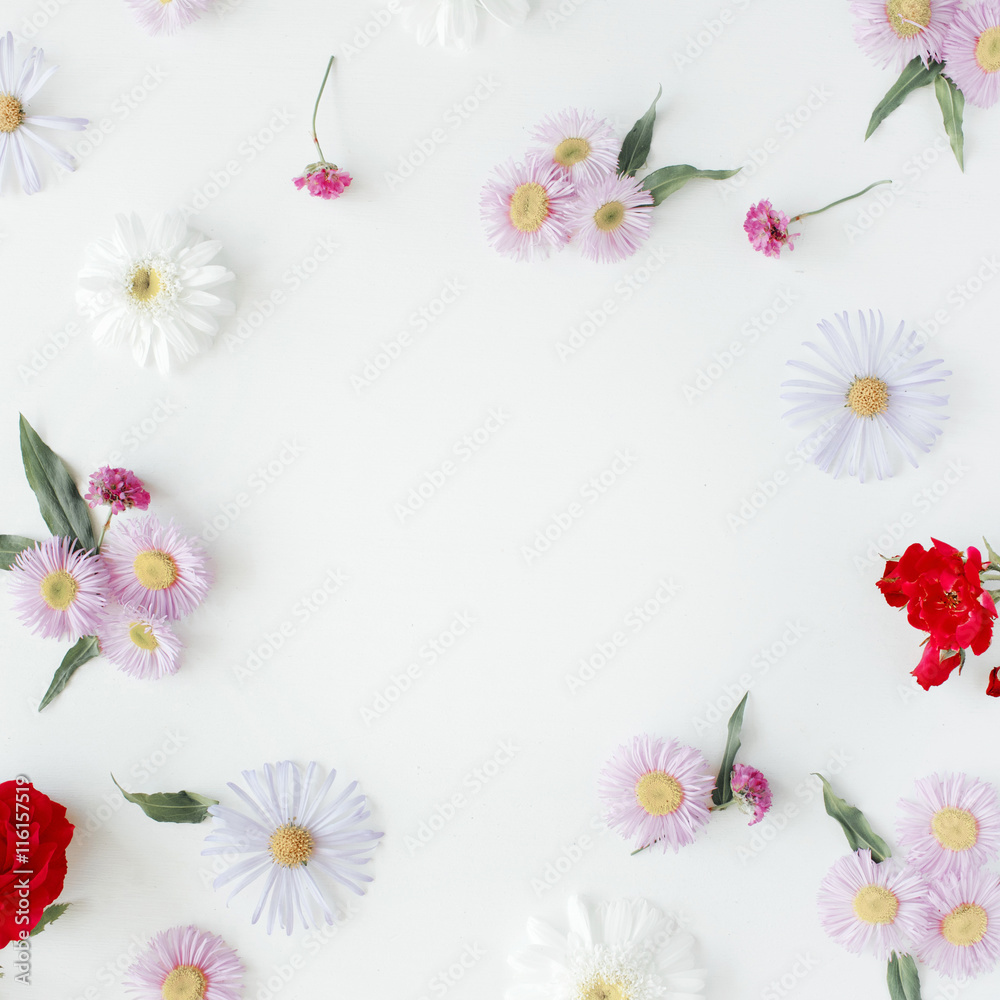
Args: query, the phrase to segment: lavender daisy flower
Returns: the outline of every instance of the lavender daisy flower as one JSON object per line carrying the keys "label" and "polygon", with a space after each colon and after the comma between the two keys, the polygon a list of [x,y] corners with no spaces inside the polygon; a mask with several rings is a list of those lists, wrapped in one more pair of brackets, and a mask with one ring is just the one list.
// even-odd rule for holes
{"label": "lavender daisy flower", "polygon": [[591,110],[583,112],[570,108],[555,115],[544,118],[531,134],[537,145],[531,151],[542,157],[550,158],[572,181],[595,183],[616,170],[620,142],[608,122],[597,118]]}
{"label": "lavender daisy flower", "polygon": [[937,412],[947,404],[948,398],[927,390],[952,372],[935,369],[942,360],[917,361],[923,347],[914,331],[907,334],[902,321],[887,344],[882,314],[858,312],[859,335],[853,332],[846,312],[836,317],[839,330],[826,320],[818,324],[826,344],[804,343],[824,362],[822,367],[793,359],[788,364],[817,378],[789,380],[781,385],[796,390],[782,393],[781,398],[797,404],[785,413],[794,427],[806,422],[820,422],[823,428],[820,446],[814,449],[813,463],[836,476],[845,470],[865,481],[867,469],[872,465],[879,480],[892,474],[885,441],[892,441],[915,468],[917,451],[927,452],[942,430],[941,422],[947,418]]}
{"label": "lavender daisy flower", "polygon": [[228,785],[252,811],[249,816],[220,805],[208,808],[216,823],[206,840],[217,845],[204,849],[204,855],[237,853],[246,856],[215,880],[216,889],[236,881],[229,899],[266,874],[266,878],[251,921],[256,924],[266,908],[266,928],[269,935],[276,924],[290,935],[298,919],[305,928],[320,925],[315,915],[318,910],[327,924],[334,923],[334,915],[319,881],[325,877],[362,896],[364,883],[374,880],[355,869],[368,863],[382,833],[361,827],[370,815],[364,794],[354,795],[358,782],[351,782],[331,804],[323,805],[338,772],[332,771],[317,791],[313,789],[316,762],[310,763],[304,777],[296,764],[286,761],[274,765],[266,764],[262,774],[249,770],[241,773],[250,793],[233,783]]}
{"label": "lavender daisy flower", "polygon": [[1000,957],[1000,885],[995,874],[984,869],[968,871],[960,876],[931,884],[928,897],[936,916],[916,946],[918,957],[936,971],[949,977],[967,979],[992,970]]}
{"label": "lavender daisy flower", "polygon": [[158,679],[177,672],[182,644],[174,633],[165,617],[149,615],[138,608],[112,604],[103,613],[96,627],[96,632],[102,652],[122,671],[139,679]]}
{"label": "lavender daisy flower", "polygon": [[856,18],[854,33],[858,45],[882,68],[892,67],[900,70],[918,55],[926,65],[929,60],[940,60],[948,30],[958,11],[959,0],[853,0],[850,11]]}
{"label": "lavender daisy flower", "polygon": [[643,735],[618,748],[600,775],[598,789],[607,823],[628,839],[633,839],[638,850],[659,841],[664,852],[671,846],[675,852],[694,841],[696,833],[709,821],[710,797],[716,781],[702,755],[695,749]]}
{"label": "lavender daisy flower", "polygon": [[871,851],[865,849],[839,859],[831,868],[821,883],[818,900],[821,922],[828,935],[850,952],[860,953],[870,946],[877,959],[888,959],[893,951],[903,954],[908,952],[913,941],[925,934],[933,920],[933,912],[926,900],[928,886],[921,874],[909,868],[903,870],[892,858],[878,864],[871,859]]}
{"label": "lavender daisy flower", "polygon": [[1000,851],[1000,802],[994,785],[961,774],[935,774],[916,782],[917,803],[901,799],[899,806],[901,814],[897,826],[899,845],[909,851],[908,862],[934,880],[975,869],[995,859]]}
{"label": "lavender daisy flower", "polygon": [[15,610],[21,622],[34,632],[48,638],[76,639],[94,632],[106,599],[109,585],[108,571],[98,555],[81,550],[74,539],[56,536],[20,552],[11,568],[11,591],[15,601]]}
{"label": "lavender daisy flower", "polygon": [[243,996],[243,981],[244,967],[236,952],[219,937],[204,932],[193,926],[183,927],[178,926],[154,935],[146,950],[127,971],[123,985],[136,1000],[240,1000]]}
{"label": "lavender daisy flower", "polygon": [[992,107],[1000,98],[1000,0],[983,0],[957,13],[945,41],[944,56],[947,64],[946,72],[968,101],[974,105],[985,108]]}
{"label": "lavender daisy flower", "polygon": [[571,214],[571,226],[578,231],[583,256],[601,262],[611,262],[625,259],[635,253],[649,235],[652,222],[653,195],[636,178],[611,175],[592,183],[578,186],[577,198]]}
{"label": "lavender daisy flower", "polygon": [[126,0],[126,4],[133,10],[141,26],[151,34],[173,34],[197,20],[209,7],[209,0]]}

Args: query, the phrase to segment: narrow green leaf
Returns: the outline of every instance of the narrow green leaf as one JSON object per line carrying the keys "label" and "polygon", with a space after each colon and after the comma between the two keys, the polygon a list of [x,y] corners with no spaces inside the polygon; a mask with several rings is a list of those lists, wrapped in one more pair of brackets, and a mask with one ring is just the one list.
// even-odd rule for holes
{"label": "narrow green leaf", "polygon": [[617,175],[634,177],[638,169],[644,165],[649,153],[656,114],[656,105],[662,94],[662,85],[654,100],[647,111],[634,125],[623,141],[618,160]]}
{"label": "narrow green leaf", "polygon": [[985,537],[983,539],[986,550],[991,562],[999,566],[1000,566],[1000,556],[994,551]]}
{"label": "narrow green leaf", "polygon": [[74,537],[86,549],[94,549],[96,545],[89,509],[76,487],[64,463],[41,439],[21,414],[20,421],[20,438],[23,463],[28,483],[36,495],[43,519],[54,535]]}
{"label": "narrow green leaf", "polygon": [[84,636],[66,653],[60,665],[54,675],[52,681],[39,706],[38,711],[42,711],[66,686],[72,676],[79,667],[100,654],[97,636]]}
{"label": "narrow green leaf", "polygon": [[33,547],[36,543],[32,539],[17,535],[0,535],[0,569],[9,570],[13,565],[17,555],[24,549]]}
{"label": "narrow green leaf", "polygon": [[904,68],[900,76],[873,111],[865,137],[866,141],[884,120],[903,103],[904,99],[913,91],[933,82],[940,72],[944,63],[932,61],[926,68],[918,55]]}
{"label": "narrow green leaf", "polygon": [[841,825],[852,851],[863,849],[870,849],[872,859],[876,862],[881,862],[890,856],[891,852],[885,841],[873,832],[867,820],[859,810],[834,794],[826,778],[819,774],[815,774],[823,783],[824,802],[827,813]]}
{"label": "narrow green leaf", "polygon": [[124,790],[112,775],[112,779],[127,801],[138,805],[148,817],[158,822],[185,823],[199,823],[206,819],[208,807],[219,803],[216,800],[182,790],[175,793],[130,793]]}
{"label": "narrow green leaf", "polygon": [[741,732],[744,714],[749,692],[747,692],[729,719],[726,744],[724,752],[723,760],[712,796],[713,803],[717,806],[723,806],[732,801],[731,775],[736,756],[741,744]]}
{"label": "narrow green leaf", "polygon": [[894,951],[888,963],[887,974],[887,982],[891,1000],[921,1000],[919,974],[912,956],[908,955],[899,956]]}
{"label": "narrow green leaf", "polygon": [[653,194],[654,205],[658,205],[670,195],[674,193],[692,179],[699,178],[721,180],[734,176],[741,168],[730,170],[701,170],[685,163],[661,168],[647,175],[643,181],[643,186]]}
{"label": "narrow green leaf", "polygon": [[56,921],[63,915],[70,905],[69,903],[58,903],[50,905],[44,909],[38,924],[30,931],[29,936],[34,936],[40,933],[50,924]]}
{"label": "narrow green leaf", "polygon": [[937,99],[942,111],[944,126],[950,140],[950,144],[960,168],[964,173],[964,150],[963,117],[965,102],[964,94],[950,79],[939,73],[934,82]]}

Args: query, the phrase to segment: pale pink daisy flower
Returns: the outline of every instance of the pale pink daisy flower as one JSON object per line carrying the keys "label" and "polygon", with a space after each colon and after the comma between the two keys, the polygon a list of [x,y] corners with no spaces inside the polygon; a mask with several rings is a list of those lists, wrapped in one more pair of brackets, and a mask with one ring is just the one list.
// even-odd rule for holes
{"label": "pale pink daisy flower", "polygon": [[761,821],[772,805],[772,794],[767,780],[761,771],[750,766],[742,764],[734,764],[731,776],[731,790],[741,811],[753,817],[747,825],[754,825]]}
{"label": "pale pink daisy flower", "polygon": [[818,903],[821,923],[827,935],[850,952],[858,954],[870,947],[877,959],[888,959],[893,951],[903,955],[910,950],[912,942],[925,934],[933,919],[933,911],[926,899],[928,887],[922,875],[911,868],[902,869],[892,858],[876,864],[867,848],[841,858],[832,866],[820,885]]}
{"label": "pale pink daisy flower", "polygon": [[560,247],[568,242],[570,234],[569,211],[573,201],[573,187],[554,163],[548,163],[536,156],[529,156],[524,164],[516,164],[511,160],[499,165],[483,189],[480,203],[482,220],[486,230],[489,243],[499,252],[520,261],[530,261],[545,257],[555,247]]}
{"label": "pale pink daisy flower", "polygon": [[182,644],[173,631],[165,617],[150,615],[137,608],[114,604],[106,608],[96,628],[101,651],[122,671],[139,679],[158,679],[177,672]]}
{"label": "pale pink daisy flower", "polygon": [[774,211],[771,201],[764,199],[749,208],[743,227],[753,248],[769,257],[778,258],[783,247],[787,245],[789,252],[794,249],[793,239],[801,234],[788,232],[790,221],[786,214],[780,210]]}
{"label": "pale pink daisy flower", "polygon": [[933,880],[961,873],[980,866],[996,858],[1000,849],[1000,802],[994,785],[961,774],[935,774],[915,782],[919,802],[899,801],[901,814],[897,824],[899,845],[908,850],[908,862]]}
{"label": "pale pink daisy flower", "polygon": [[244,967],[236,952],[220,937],[212,935],[193,926],[183,927],[179,926],[156,934],[151,940],[147,949],[126,972],[123,986],[137,1000],[241,1000],[244,994],[243,985]]}
{"label": "pale pink daisy flower", "polygon": [[598,790],[606,822],[641,849],[658,841],[664,852],[671,846],[677,853],[679,848],[693,842],[696,834],[709,820],[711,794],[716,781],[702,755],[695,749],[679,745],[675,739],[669,741],[642,735],[619,747],[606,765],[599,778]]}
{"label": "pale pink daisy flower", "polygon": [[209,7],[209,0],[126,0],[126,4],[134,11],[141,26],[151,34],[173,34],[197,20]]}
{"label": "pale pink daisy flower", "polygon": [[531,151],[551,160],[575,182],[595,182],[616,171],[620,142],[607,120],[599,119],[590,111],[583,112],[570,108],[555,115],[544,118],[531,134],[537,145]]}
{"label": "pale pink daisy flower", "polygon": [[82,550],[74,539],[56,536],[20,552],[11,568],[11,592],[15,599],[15,610],[21,622],[34,632],[48,638],[76,639],[93,633],[106,600],[109,586],[109,574],[101,560],[94,552]]}
{"label": "pale pink daisy flower", "polygon": [[969,102],[983,108],[992,107],[1000,98],[1000,0],[984,0],[957,13],[945,41],[944,50],[947,74]]}
{"label": "pale pink daisy flower", "polygon": [[155,517],[149,516],[144,519],[121,523],[104,544],[101,555],[109,569],[112,592],[121,604],[142,608],[146,614],[176,620],[192,612],[203,600],[211,583],[211,576],[206,565],[206,556],[197,539],[181,535],[173,521],[164,526]]}
{"label": "pale pink daisy flower", "polygon": [[949,27],[958,12],[959,0],[853,0],[850,11],[856,18],[854,32],[857,43],[880,67],[900,70],[917,56],[925,63],[940,59]]}
{"label": "pale pink daisy flower", "polygon": [[949,977],[967,979],[992,970],[1000,957],[1000,887],[996,874],[984,869],[969,871],[957,877],[930,883],[929,901],[933,909],[933,918],[925,934],[917,943],[916,952],[920,959],[936,971]]}
{"label": "pale pink daisy flower", "polygon": [[110,506],[112,515],[134,507],[139,510],[145,510],[149,507],[150,497],[143,484],[129,469],[105,467],[99,469],[90,476],[89,487],[85,497],[92,509],[100,505]]}
{"label": "pale pink daisy flower", "polygon": [[579,185],[571,216],[571,226],[578,232],[583,257],[600,262],[610,262],[623,260],[635,253],[649,235],[652,222],[653,195],[636,178],[611,174],[593,183]]}

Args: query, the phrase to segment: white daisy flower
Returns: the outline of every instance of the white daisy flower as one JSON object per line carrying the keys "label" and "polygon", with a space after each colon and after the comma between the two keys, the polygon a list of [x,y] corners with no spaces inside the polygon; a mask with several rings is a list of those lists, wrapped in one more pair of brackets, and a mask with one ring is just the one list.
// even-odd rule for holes
{"label": "white daisy flower", "polygon": [[435,40],[443,46],[453,46],[461,50],[468,50],[474,42],[478,23],[478,12],[481,8],[505,25],[514,25],[523,22],[529,10],[528,0],[407,0],[404,10],[404,24],[407,29],[414,31],[419,44],[426,45]]}
{"label": "white daisy flower", "polygon": [[266,908],[266,929],[270,935],[276,923],[290,935],[298,918],[303,927],[318,926],[317,910],[328,925],[336,918],[321,885],[332,880],[360,895],[364,894],[363,884],[374,879],[355,870],[371,861],[371,854],[383,833],[361,827],[370,815],[364,794],[353,795],[358,782],[351,782],[331,804],[322,804],[337,775],[333,770],[317,791],[312,790],[317,763],[310,763],[304,777],[296,763],[285,761],[274,765],[265,764],[263,774],[253,771],[241,772],[250,794],[233,782],[228,785],[252,811],[249,816],[220,805],[208,808],[216,823],[206,840],[217,845],[204,849],[203,855],[238,853],[246,856],[214,880],[216,889],[235,881],[229,900],[261,876],[266,876],[251,922],[256,923]]}
{"label": "white daisy flower", "polygon": [[79,272],[78,303],[84,315],[96,321],[92,335],[97,342],[116,348],[127,343],[138,365],[145,365],[151,350],[160,372],[167,373],[172,353],[182,362],[198,353],[219,330],[218,317],[233,315],[234,301],[217,289],[234,279],[234,274],[222,266],[208,263],[221,251],[220,242],[207,240],[190,230],[177,212],[155,220],[148,231],[136,215],[118,216],[115,234],[88,247],[88,265]]}
{"label": "white daisy flower", "polygon": [[940,412],[949,398],[928,390],[929,386],[942,382],[951,371],[935,370],[942,360],[917,360],[923,348],[915,332],[905,333],[906,325],[902,321],[887,344],[882,314],[858,312],[859,336],[853,332],[846,312],[836,316],[839,330],[826,320],[818,324],[826,344],[804,343],[824,362],[822,367],[793,359],[787,364],[819,378],[786,381],[781,385],[797,390],[783,393],[780,398],[797,404],[785,413],[794,426],[811,421],[823,424],[820,447],[815,448],[816,434],[811,435],[814,464],[837,477],[844,469],[864,482],[867,469],[872,465],[879,480],[892,474],[885,440],[893,442],[915,468],[917,451],[927,452],[942,431],[941,423],[948,418]]}
{"label": "white daisy flower", "polygon": [[698,1000],[705,989],[705,971],[693,967],[693,937],[676,929],[674,922],[643,900],[618,900],[601,904],[595,911],[575,896],[568,901],[568,934],[536,920],[529,920],[527,931],[532,946],[509,959],[522,982],[506,991],[506,1000],[681,1000]]}
{"label": "white daisy flower", "polygon": [[12,159],[25,192],[32,195],[41,189],[41,183],[37,170],[29,152],[29,141],[35,144],[68,170],[75,170],[76,162],[70,154],[42,138],[28,126],[74,131],[86,129],[88,119],[28,114],[26,105],[57,70],[57,66],[44,67],[44,52],[33,47],[19,69],[15,64],[13,34],[8,32],[0,41],[0,183],[3,177],[8,156]]}

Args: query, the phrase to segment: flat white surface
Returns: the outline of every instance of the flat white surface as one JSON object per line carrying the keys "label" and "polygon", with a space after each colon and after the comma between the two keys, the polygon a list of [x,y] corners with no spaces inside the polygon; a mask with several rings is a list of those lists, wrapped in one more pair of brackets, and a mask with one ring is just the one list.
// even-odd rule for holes
{"label": "flat white surface", "polygon": [[[42,537],[45,531],[20,469],[16,419],[21,410],[83,482],[92,468],[116,460],[147,480],[157,513],[202,534],[216,515],[225,529],[208,545],[218,580],[206,604],[180,627],[188,647],[180,674],[154,685],[132,681],[102,659],[88,664],[49,710],[34,712],[64,646],[28,636],[6,610],[0,621],[6,668],[0,719],[5,778],[21,771],[67,807],[76,826],[64,896],[74,908],[36,942],[31,992],[4,980],[2,995],[97,999],[122,997],[118,971],[154,931],[189,921],[224,936],[248,963],[248,998],[500,997],[528,915],[562,922],[566,895],[641,895],[683,916],[698,939],[712,997],[886,997],[883,964],[850,956],[823,935],[814,910],[817,883],[847,845],[807,781],[819,769],[894,842],[895,802],[931,771],[958,768],[997,782],[996,703],[984,695],[990,655],[928,695],[909,682],[921,639],[874,589],[882,565],[869,556],[937,536],[964,547],[997,530],[995,469],[996,290],[988,281],[970,300],[958,292],[996,252],[998,113],[967,108],[966,175],[952,161],[931,90],[915,95],[865,144],[867,116],[893,80],[856,49],[844,3],[541,0],[519,30],[487,22],[471,54],[419,49],[394,15],[354,56],[344,53],[381,7],[363,1],[229,3],[174,38],[148,39],[123,4],[10,0],[2,27],[41,23],[36,39],[62,68],[42,92],[46,111],[90,117],[97,130],[63,139],[86,154],[72,176],[47,164],[44,192],[27,199],[9,176],[2,192],[3,365],[0,371],[1,530]],[[109,772],[137,791],[191,789],[232,801],[224,784],[245,769],[283,758],[317,761],[361,782],[385,838],[370,869],[377,879],[334,938],[268,936],[249,922],[253,889],[227,909],[200,851],[206,827],[158,825],[114,798]],[[521,154],[537,121],[570,105],[594,108],[624,133],[664,85],[650,165],[746,166],[738,187],[694,182],[658,209],[649,245],[625,264],[598,267],[570,248],[541,265],[514,265],[487,247],[478,220],[478,192],[495,163]],[[940,315],[931,350],[954,371],[947,431],[920,467],[865,486],[798,465],[777,388],[819,319],[863,307],[918,325]],[[95,347],[85,333],[65,337],[84,248],[128,209],[147,215],[186,204],[238,276],[236,329],[276,290],[285,300],[234,350],[224,341],[167,378]],[[730,706],[751,685],[742,759],[765,770],[775,790],[774,819],[752,829],[732,810],[681,854],[636,856],[597,820],[596,773],[618,744],[643,731],[696,744],[717,767]],[[886,176],[904,185],[885,208],[872,195],[805,222],[795,251],[774,262],[751,252],[740,226],[749,203],[766,196],[791,213],[820,206]],[[307,128],[328,54],[340,56],[319,117],[324,151],[356,177],[346,197],[327,204],[295,190],[290,181],[313,156]],[[583,512],[543,556],[527,561],[524,549],[575,500]],[[736,340],[746,352],[694,402],[683,391]],[[456,471],[411,517],[395,509],[450,458]],[[351,383],[403,329],[413,340],[367,388]],[[559,346],[610,298],[617,309],[574,354],[560,358]],[[628,641],[580,690],[566,682],[619,631]],[[362,717],[414,661],[423,672],[375,721]],[[422,824],[457,793],[465,803],[427,844],[413,847]],[[462,294],[421,332],[412,318],[452,281]],[[727,520],[781,472],[786,480],[744,526]],[[460,614],[476,620],[434,663],[427,647]],[[438,129],[445,139],[399,183],[388,177]],[[503,424],[467,459],[455,450],[499,409]],[[477,793],[475,776],[504,741],[518,750]],[[470,945],[486,954],[445,991],[441,978]],[[630,461],[606,493],[584,491],[622,452]],[[960,990],[970,1000],[996,996],[999,973]],[[941,998],[944,981],[925,971],[924,998]],[[311,259],[324,240],[338,244],[329,261]],[[764,333],[751,343],[746,325],[763,318]],[[588,837],[572,866],[559,858]],[[791,306],[769,324],[776,299]]]}

